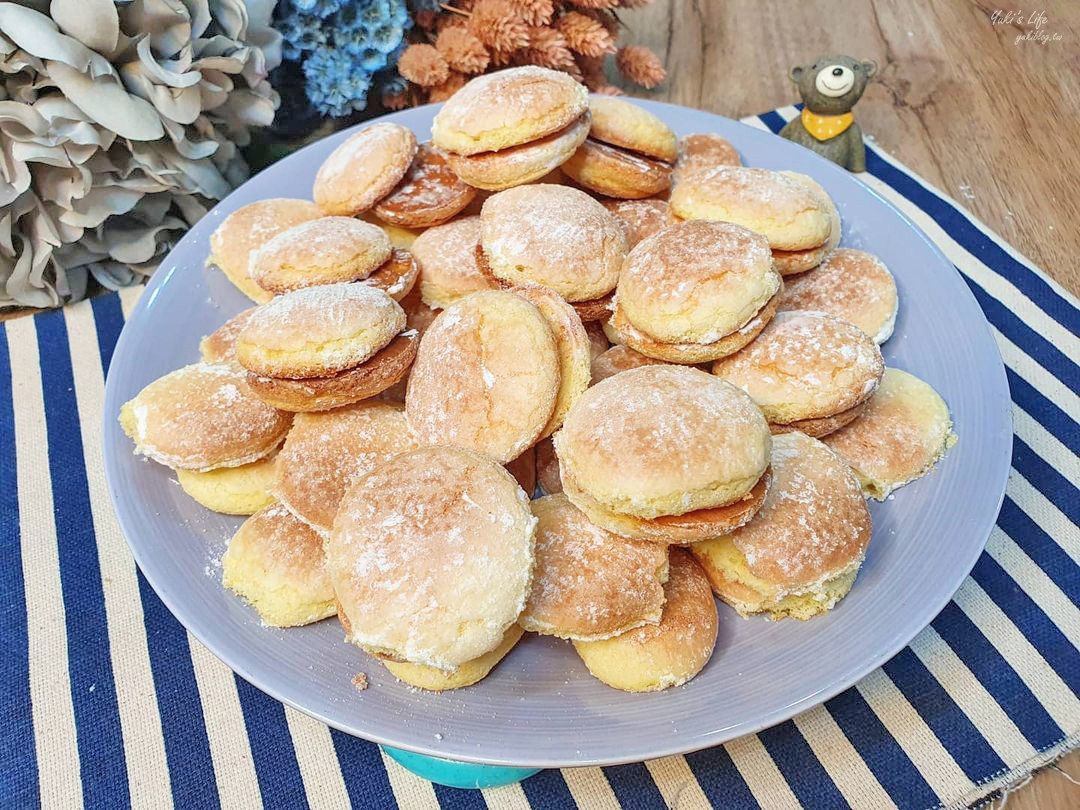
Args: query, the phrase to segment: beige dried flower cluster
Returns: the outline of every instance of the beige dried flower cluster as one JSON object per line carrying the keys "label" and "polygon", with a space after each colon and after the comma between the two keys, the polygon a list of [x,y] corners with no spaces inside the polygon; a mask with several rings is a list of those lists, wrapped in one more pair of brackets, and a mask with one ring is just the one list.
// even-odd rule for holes
{"label": "beige dried flower cluster", "polygon": [[395,108],[426,101],[442,101],[463,85],[468,77],[510,65],[534,64],[566,72],[585,83],[592,92],[619,95],[621,91],[609,82],[605,73],[605,59],[615,54],[615,65],[624,78],[645,88],[654,88],[667,76],[658,57],[645,46],[617,46],[620,24],[617,11],[645,5],[652,0],[455,0],[442,4],[440,12],[418,12],[413,42],[403,53],[398,64],[399,73],[411,83],[407,92],[388,101]]}
{"label": "beige dried flower cluster", "polygon": [[280,62],[280,36],[269,26],[274,0],[193,0],[113,4],[113,0],[53,0],[49,3],[0,3],[0,306],[50,307],[83,296],[90,274],[110,288],[132,283],[152,270],[175,241],[216,202],[247,177],[248,168],[236,147],[247,144],[249,127],[270,125],[279,101],[266,76]]}

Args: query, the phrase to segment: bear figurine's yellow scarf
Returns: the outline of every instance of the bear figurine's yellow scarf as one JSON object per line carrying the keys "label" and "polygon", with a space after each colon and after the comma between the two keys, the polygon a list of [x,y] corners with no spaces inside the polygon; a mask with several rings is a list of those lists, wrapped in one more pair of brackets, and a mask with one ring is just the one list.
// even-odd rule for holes
{"label": "bear figurine's yellow scarf", "polygon": [[804,107],[801,113],[801,120],[804,127],[816,140],[823,141],[835,137],[848,129],[854,121],[853,113],[849,112],[836,115],[823,115],[814,113]]}

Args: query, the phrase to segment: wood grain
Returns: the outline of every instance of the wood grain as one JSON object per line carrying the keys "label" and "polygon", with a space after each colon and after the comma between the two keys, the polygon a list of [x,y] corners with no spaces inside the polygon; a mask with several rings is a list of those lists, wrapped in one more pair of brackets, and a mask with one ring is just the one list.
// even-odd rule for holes
{"label": "wood grain", "polygon": [[1038,4],[1047,20],[1038,29],[1061,41],[1016,41],[1017,36],[1037,28],[1027,21],[1033,7],[1025,6],[1022,23],[990,24],[997,0],[947,0],[913,3],[902,0],[851,0],[842,4],[820,0],[657,0],[651,6],[623,13],[626,42],[651,46],[667,65],[669,81],[651,93],[633,89],[633,94],[666,100],[737,118],[793,103],[799,98],[787,76],[790,67],[833,52],[877,60],[881,71],[855,110],[861,126],[873,141],[958,201],[1073,293],[1080,294],[1080,229],[1075,224],[1073,188],[1080,176],[1080,47],[1080,15],[1073,0],[1049,0]]}
{"label": "wood grain", "polygon": [[[992,12],[1019,9],[1015,4],[983,0],[939,0],[914,4],[905,0],[849,0],[843,4],[821,0],[657,0],[652,5],[623,14],[625,42],[650,46],[660,55],[668,70],[668,82],[650,93],[628,88],[628,92],[740,118],[799,101],[788,68],[832,52],[877,60],[881,71],[855,110],[863,130],[877,144],[958,201],[1071,292],[1080,295],[1080,227],[1076,226],[1073,187],[1080,176],[1080,18],[1074,0],[1043,0],[1045,23],[1028,22],[1033,7],[1025,6],[1021,22],[991,24]],[[1050,767],[1008,798],[1008,810],[1074,810],[1080,806],[1080,788]],[[1080,751],[1060,761],[1059,769],[1080,780]],[[1018,41],[1017,37],[1042,32],[1061,41]]]}

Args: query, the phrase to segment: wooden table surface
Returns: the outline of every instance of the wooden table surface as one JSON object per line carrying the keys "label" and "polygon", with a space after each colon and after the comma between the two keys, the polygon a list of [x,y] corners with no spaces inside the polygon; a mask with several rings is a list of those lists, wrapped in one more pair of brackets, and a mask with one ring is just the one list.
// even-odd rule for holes
{"label": "wooden table surface", "polygon": [[[740,118],[799,101],[787,70],[822,55],[839,53],[878,61],[879,73],[854,111],[861,127],[877,144],[958,201],[1071,292],[1080,294],[1080,236],[1073,188],[1080,175],[1080,9],[1074,0],[1044,0],[1035,9],[987,0],[939,0],[915,3],[908,0],[801,0],[657,0],[652,5],[623,14],[625,42],[648,45],[662,57],[669,74],[667,83],[650,93],[633,93]],[[1046,769],[1007,799],[1010,810],[1074,810],[1080,806],[1080,788],[1055,769]],[[1080,782],[1080,751],[1059,762],[1060,769]],[[1023,9],[1018,20],[1005,14]]]}
{"label": "wooden table surface", "polygon": [[[1080,176],[1080,10],[1074,0],[1041,0],[1044,22],[1027,24],[1033,7],[1024,6],[1022,21],[990,23],[993,12],[1017,8],[997,0],[940,0],[914,3],[907,0],[850,0],[843,2],[776,0],[657,0],[651,6],[624,13],[625,41],[651,46],[668,67],[669,81],[651,93],[637,93],[738,118],[799,101],[788,68],[834,52],[877,61],[880,72],[854,111],[861,127],[876,143],[953,197],[1073,293],[1080,294],[1080,227],[1075,226],[1074,186]],[[1015,41],[1024,34],[1048,38]]]}

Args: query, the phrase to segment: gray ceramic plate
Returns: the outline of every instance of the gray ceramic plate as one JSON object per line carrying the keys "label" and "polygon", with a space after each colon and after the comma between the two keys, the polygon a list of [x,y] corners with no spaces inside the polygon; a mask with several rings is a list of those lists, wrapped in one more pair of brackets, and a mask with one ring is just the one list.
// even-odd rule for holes
{"label": "gray ceramic plate", "polygon": [[[613,764],[697,750],[776,724],[837,694],[895,654],[937,614],[967,575],[984,546],[1002,500],[1011,448],[1010,402],[1002,362],[981,311],[957,271],[909,220],[845,171],[780,138],[709,113],[645,102],[680,134],[713,130],[734,142],[749,165],[796,170],[815,177],[835,199],[845,222],[844,244],[872,249],[895,272],[902,303],[894,337],[884,346],[885,361],[928,380],[950,404],[960,441],[935,472],[872,509],[876,531],[853,592],[832,613],[809,622],[742,620],[723,605],[716,653],[704,671],[687,685],[658,694],[632,695],[612,690],[590,677],[568,643],[528,636],[479,686],[438,696],[405,687],[359,650],[345,644],[336,621],[285,631],[263,627],[253,611],[221,587],[219,560],[239,520],[207,512],[184,495],[168,469],[137,459],[114,418],[121,404],[158,376],[197,359],[197,340],[249,303],[219,272],[204,268],[209,236],[225,215],[244,204],[273,196],[308,196],[318,165],[348,132],[315,143],[251,179],[193,228],[163,262],[122,333],[108,376],[105,407],[105,457],[109,487],[123,529],[140,568],[164,602],[187,628],[238,674],[276,698],[348,733],[417,752],[466,761],[540,767]],[[435,107],[424,107],[387,116],[427,138]],[[360,694],[349,681],[363,670],[372,686]]]}

